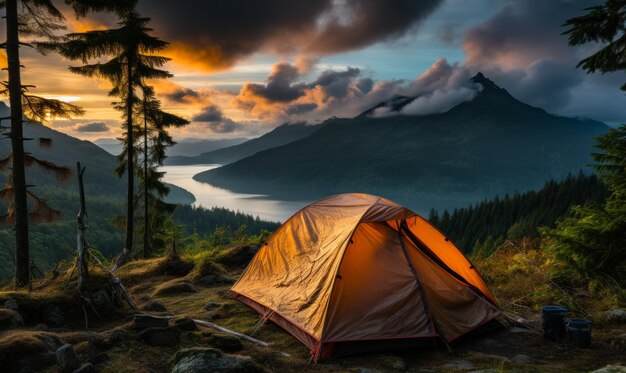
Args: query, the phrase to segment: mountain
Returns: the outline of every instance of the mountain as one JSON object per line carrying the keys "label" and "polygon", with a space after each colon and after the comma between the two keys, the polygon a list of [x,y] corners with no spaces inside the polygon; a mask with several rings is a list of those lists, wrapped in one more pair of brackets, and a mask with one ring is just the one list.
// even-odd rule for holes
{"label": "mountain", "polygon": [[[550,178],[559,179],[571,172],[577,172],[591,162],[589,154],[593,145],[593,137],[606,131],[608,127],[601,122],[557,116],[519,101],[481,74],[471,79],[483,86],[473,100],[459,104],[445,113],[416,116],[400,114],[377,118],[365,113],[355,118],[328,120],[309,136],[285,145],[266,150],[228,165],[198,174],[193,179],[237,191],[273,194],[284,190],[313,195],[355,191],[388,195],[407,205],[443,208],[475,202],[494,195],[539,188]],[[393,100],[396,112],[412,101],[406,98]]]}
{"label": "mountain", "polygon": [[255,154],[264,150],[284,145],[297,140],[307,137],[318,129],[320,125],[309,125],[302,123],[295,123],[293,124],[284,124],[265,134],[257,138],[252,139],[238,145],[228,147],[204,153],[194,157],[171,157],[166,160],[166,165],[216,164],[228,164]]}
{"label": "mountain", "polygon": [[[75,174],[77,160],[86,168],[84,180],[87,196],[104,195],[122,196],[125,192],[126,185],[125,180],[114,175],[117,161],[115,157],[99,147],[88,141],[75,138],[38,123],[26,122],[24,126],[24,136],[35,140],[25,142],[25,150],[40,159],[49,161],[58,165],[70,168],[72,175],[66,182],[60,183],[54,176],[44,172],[36,166],[28,167],[26,171],[28,184],[35,184],[35,191],[44,188],[58,188],[74,190],[76,181]],[[170,194],[168,201],[174,203],[193,203],[195,199],[192,194],[179,187],[169,184]],[[0,157],[5,158],[10,153],[10,143],[5,139],[3,145],[0,149]],[[38,138],[52,138],[52,148],[39,147]],[[4,103],[0,102],[0,116],[7,116],[10,110]],[[0,182],[5,182],[6,174],[0,173]]]}
{"label": "mountain", "polygon": [[[120,226],[120,217],[125,211],[124,205],[126,190],[125,179],[116,177],[113,172],[116,165],[116,157],[90,142],[77,139],[37,123],[24,123],[24,136],[35,140],[25,142],[26,151],[39,158],[70,168],[72,174],[68,180],[60,182],[55,177],[44,172],[34,165],[26,170],[28,183],[33,186],[28,189],[39,197],[46,200],[51,207],[61,212],[61,218],[52,223],[45,224],[30,220],[29,231],[31,256],[36,266],[42,270],[52,268],[58,262],[74,256],[76,217],[79,207],[78,190],[76,176],[76,161],[86,168],[84,175],[88,230],[86,235],[90,245],[109,258],[119,253],[124,241],[124,230]],[[245,233],[257,234],[264,229],[274,230],[277,224],[221,208],[203,209],[189,206],[195,199],[192,194],[181,188],[169,184],[170,189],[169,202],[182,204],[174,213],[174,224],[184,224],[187,233],[210,234],[217,228],[222,228],[221,232],[237,231],[241,225],[246,226]],[[0,225],[0,282],[13,277],[14,237],[11,226]],[[0,159],[6,157],[10,150],[8,139],[0,139]],[[38,138],[52,138],[52,148],[40,148]],[[10,169],[0,170],[0,185],[5,185]],[[9,109],[0,101],[0,117],[7,116]],[[0,214],[7,210],[7,201],[0,200]]]}
{"label": "mountain", "polygon": [[[231,146],[238,145],[248,140],[247,138],[219,139],[190,139],[178,140],[177,144],[167,150],[167,156],[185,156],[189,157]],[[122,147],[120,143],[117,139],[107,138],[101,138],[92,142],[113,155],[120,154]]]}

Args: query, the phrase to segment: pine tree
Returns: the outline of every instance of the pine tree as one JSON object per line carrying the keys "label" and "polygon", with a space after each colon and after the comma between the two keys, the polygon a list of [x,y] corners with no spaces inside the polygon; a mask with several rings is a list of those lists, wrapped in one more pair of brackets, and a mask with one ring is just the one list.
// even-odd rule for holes
{"label": "pine tree", "polygon": [[[6,23],[6,42],[1,46],[6,49],[8,80],[1,83],[0,94],[9,97],[11,114],[9,119],[11,123],[8,137],[11,139],[11,153],[8,158],[0,161],[1,166],[5,167],[11,164],[10,182],[0,192],[2,198],[11,200],[8,212],[3,218],[4,222],[14,224],[16,241],[15,250],[16,262],[15,283],[18,288],[27,285],[30,280],[30,260],[28,231],[29,219],[52,220],[58,213],[28,190],[25,172],[25,167],[31,164],[37,164],[46,170],[54,172],[61,178],[67,177],[69,171],[44,160],[39,160],[24,151],[23,123],[24,117],[34,120],[44,121],[49,118],[66,118],[83,113],[79,107],[56,100],[49,99],[31,94],[30,90],[35,86],[22,84],[21,77],[20,46],[33,46],[24,40],[34,38],[53,39],[55,32],[63,28],[64,17],[51,0],[0,0],[0,8],[4,8]],[[82,15],[91,10],[102,10],[120,7],[128,1],[118,0],[99,0],[95,1],[83,0],[66,0],[65,3],[71,6],[77,11],[77,15]],[[29,215],[27,199],[34,201],[35,208]],[[39,139],[42,146],[50,146],[52,142],[48,139]]]}
{"label": "pine tree", "polygon": [[[564,26],[569,27],[563,34],[568,35],[570,45],[583,45],[591,42],[605,45],[597,52],[583,59],[578,63],[577,67],[581,67],[589,73],[599,72],[604,73],[626,71],[626,55],[624,51],[626,47],[626,0],[608,0],[602,5],[594,6],[587,9],[587,14],[567,20]],[[626,90],[626,82],[620,89]]]}
{"label": "pine tree", "polygon": [[[61,42],[50,43],[41,47],[50,50],[54,50],[69,59],[82,61],[85,65],[77,67],[70,67],[70,71],[88,77],[98,77],[107,79],[113,84],[109,95],[118,99],[114,107],[121,112],[124,123],[123,151],[118,158],[121,165],[119,172],[120,177],[125,173],[127,177],[126,222],[126,231],[125,246],[122,252],[122,258],[128,258],[132,252],[133,246],[135,199],[135,174],[137,162],[137,156],[135,152],[136,134],[140,125],[136,120],[135,110],[140,101],[136,91],[144,86],[144,80],[170,78],[172,74],[160,69],[170,59],[154,54],[165,49],[169,43],[149,34],[153,30],[148,27],[150,20],[132,10],[122,13],[118,28],[67,34]],[[111,57],[107,62],[89,64],[94,58]]]}
{"label": "pine tree", "polygon": [[142,155],[142,171],[138,172],[143,200],[143,222],[142,226],[143,234],[143,258],[150,257],[150,249],[153,245],[154,241],[152,237],[157,237],[156,233],[160,233],[164,226],[166,213],[172,214],[175,206],[164,202],[163,198],[170,192],[162,180],[165,172],[159,172],[157,168],[162,165],[166,157],[166,149],[176,144],[168,132],[171,127],[179,128],[188,124],[188,121],[180,117],[166,112],[162,110],[160,102],[156,97],[153,87],[147,86],[142,86],[143,98],[137,106],[137,117],[142,119],[143,125],[141,133],[143,140],[142,144],[137,146],[136,153]]}

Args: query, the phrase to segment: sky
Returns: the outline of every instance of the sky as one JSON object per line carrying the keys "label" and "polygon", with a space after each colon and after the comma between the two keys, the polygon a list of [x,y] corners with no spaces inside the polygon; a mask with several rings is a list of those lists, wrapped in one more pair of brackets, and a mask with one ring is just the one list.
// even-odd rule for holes
{"label": "sky", "polygon": [[[626,120],[626,98],[619,88],[626,80],[626,74],[588,74],[575,67],[578,61],[598,49],[596,45],[569,47],[562,25],[567,19],[584,13],[583,9],[600,2],[591,0],[474,0],[470,1],[454,0],[240,0],[218,1],[190,0],[140,0],[138,11],[152,20],[153,34],[171,44],[162,54],[173,59],[166,66],[175,78],[153,82],[164,109],[190,119],[192,124],[174,132],[175,138],[210,138],[255,137],[285,122],[316,123],[332,117],[351,117],[398,95],[419,96],[402,114],[418,115],[444,111],[461,102],[471,100],[480,88],[470,83],[470,77],[480,71],[520,100],[558,115],[593,118],[614,125]],[[47,125],[76,137],[91,140],[117,137],[121,133],[119,114],[111,108],[110,85],[107,81],[74,76],[67,67],[80,64],[54,55],[42,56],[31,50],[23,49],[23,83],[37,85],[34,93],[78,104],[87,111],[83,117],[70,120],[53,120]],[[97,14],[78,20],[67,11],[68,32],[115,26],[115,19],[109,15]]]}

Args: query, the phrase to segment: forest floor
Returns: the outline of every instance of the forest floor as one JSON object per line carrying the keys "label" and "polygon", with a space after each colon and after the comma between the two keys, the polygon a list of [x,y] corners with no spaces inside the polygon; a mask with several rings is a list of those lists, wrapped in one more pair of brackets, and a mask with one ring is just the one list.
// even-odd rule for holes
{"label": "forest floor", "polygon": [[[89,330],[85,330],[84,315],[72,289],[73,279],[65,291],[67,273],[35,283],[33,292],[15,292],[5,289],[0,294],[0,307],[13,308],[10,300],[14,300],[18,310],[0,310],[0,363],[4,371],[59,371],[54,353],[60,345],[71,343],[81,363],[92,363],[83,366],[84,371],[113,372],[169,372],[187,356],[178,352],[184,349],[212,347],[221,350],[225,357],[246,362],[241,366],[225,363],[223,371],[242,372],[266,371],[271,372],[443,372],[466,371],[499,372],[590,372],[610,365],[626,367],[626,321],[623,316],[609,317],[606,311],[623,309],[622,294],[616,296],[591,294],[587,291],[565,292],[543,280],[542,268],[533,263],[543,263],[542,254],[530,251],[521,254],[514,251],[501,253],[479,266],[508,316],[523,319],[528,328],[517,326],[484,329],[453,344],[451,353],[442,345],[399,351],[393,351],[324,360],[314,363],[307,348],[276,325],[268,322],[257,328],[260,316],[249,308],[228,298],[229,278],[236,278],[244,268],[247,260],[244,247],[212,257],[198,257],[174,261],[164,258],[133,262],[119,270],[118,274],[134,299],[145,314],[170,317],[168,323],[181,328],[162,328],[160,336],[134,330],[133,313],[129,308],[116,309],[108,299],[95,301],[99,316],[88,307]],[[550,302],[559,302],[573,309],[571,316],[588,317],[594,321],[591,348],[575,348],[564,343],[544,340],[539,330],[539,306]],[[225,328],[248,334],[270,344],[267,348],[200,326],[196,330],[185,318],[211,321]],[[97,289],[106,288],[106,273],[94,269],[90,283],[91,294],[103,294]],[[24,323],[15,320],[17,312]],[[177,372],[184,371],[184,366],[179,366]],[[240,360],[241,355],[252,360]]]}

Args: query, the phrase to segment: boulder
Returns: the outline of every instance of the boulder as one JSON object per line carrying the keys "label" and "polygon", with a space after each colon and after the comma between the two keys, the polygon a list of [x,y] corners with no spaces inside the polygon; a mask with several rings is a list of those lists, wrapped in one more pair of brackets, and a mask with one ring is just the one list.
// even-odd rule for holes
{"label": "boulder", "polygon": [[24,321],[20,313],[14,310],[10,309],[0,309],[0,330],[5,329],[16,328],[24,326]]}
{"label": "boulder", "polygon": [[204,309],[208,311],[212,311],[220,307],[222,305],[219,303],[211,302],[207,302],[209,303],[205,304]]}
{"label": "boulder", "polygon": [[158,286],[153,293],[154,296],[169,295],[185,293],[194,293],[198,292],[194,285],[188,280],[175,279],[175,280],[168,281]]}
{"label": "boulder", "polygon": [[208,348],[191,348],[180,350],[175,357],[175,364],[171,373],[203,373],[212,372],[235,373],[255,373],[264,371],[258,366],[248,357],[224,354],[219,350]]}
{"label": "boulder", "polygon": [[16,301],[10,298],[4,302],[4,308],[15,311],[18,311],[19,309],[18,305]]}
{"label": "boulder", "polygon": [[166,308],[163,304],[163,303],[156,301],[151,301],[149,302],[143,306],[143,310],[153,312],[167,312]]}
{"label": "boulder", "polygon": [[35,371],[41,371],[51,366],[56,364],[56,350],[64,344],[58,335],[45,332],[21,330],[0,333],[0,371],[17,372],[22,371],[26,372]]}
{"label": "boulder", "polygon": [[120,343],[121,343],[129,338],[129,333],[127,330],[119,328],[115,328],[110,330],[99,333],[93,333],[88,336],[88,343],[89,351],[93,353],[97,353],[97,350],[106,350],[111,348]]}
{"label": "boulder", "polygon": [[150,345],[155,346],[160,346],[169,347],[176,346],[180,342],[181,330],[176,327],[155,327],[153,328],[148,328],[141,331],[137,336],[138,339]]}
{"label": "boulder", "polygon": [[198,328],[196,324],[192,319],[188,317],[184,317],[184,318],[177,319],[174,321],[174,325],[183,331],[191,331],[198,330]]}
{"label": "boulder", "polygon": [[604,313],[604,318],[605,316],[606,321],[613,322],[623,323],[626,322],[626,311],[622,309],[612,309],[614,310],[609,310]]}
{"label": "boulder", "polygon": [[211,274],[201,277],[198,281],[198,283],[206,287],[209,287],[219,285],[232,284],[236,281],[232,278],[221,274],[215,273]]}
{"label": "boulder", "polygon": [[244,347],[240,339],[234,336],[223,334],[208,334],[208,343],[212,346],[224,351],[229,352],[236,352],[242,350]]}
{"label": "boulder", "polygon": [[61,372],[69,373],[81,367],[81,365],[72,345],[70,344],[66,344],[58,348],[56,352],[56,357],[57,363]]}
{"label": "boulder", "polygon": [[136,314],[134,316],[133,329],[137,330],[156,327],[167,327],[169,324],[169,318],[148,315],[142,314]]}

